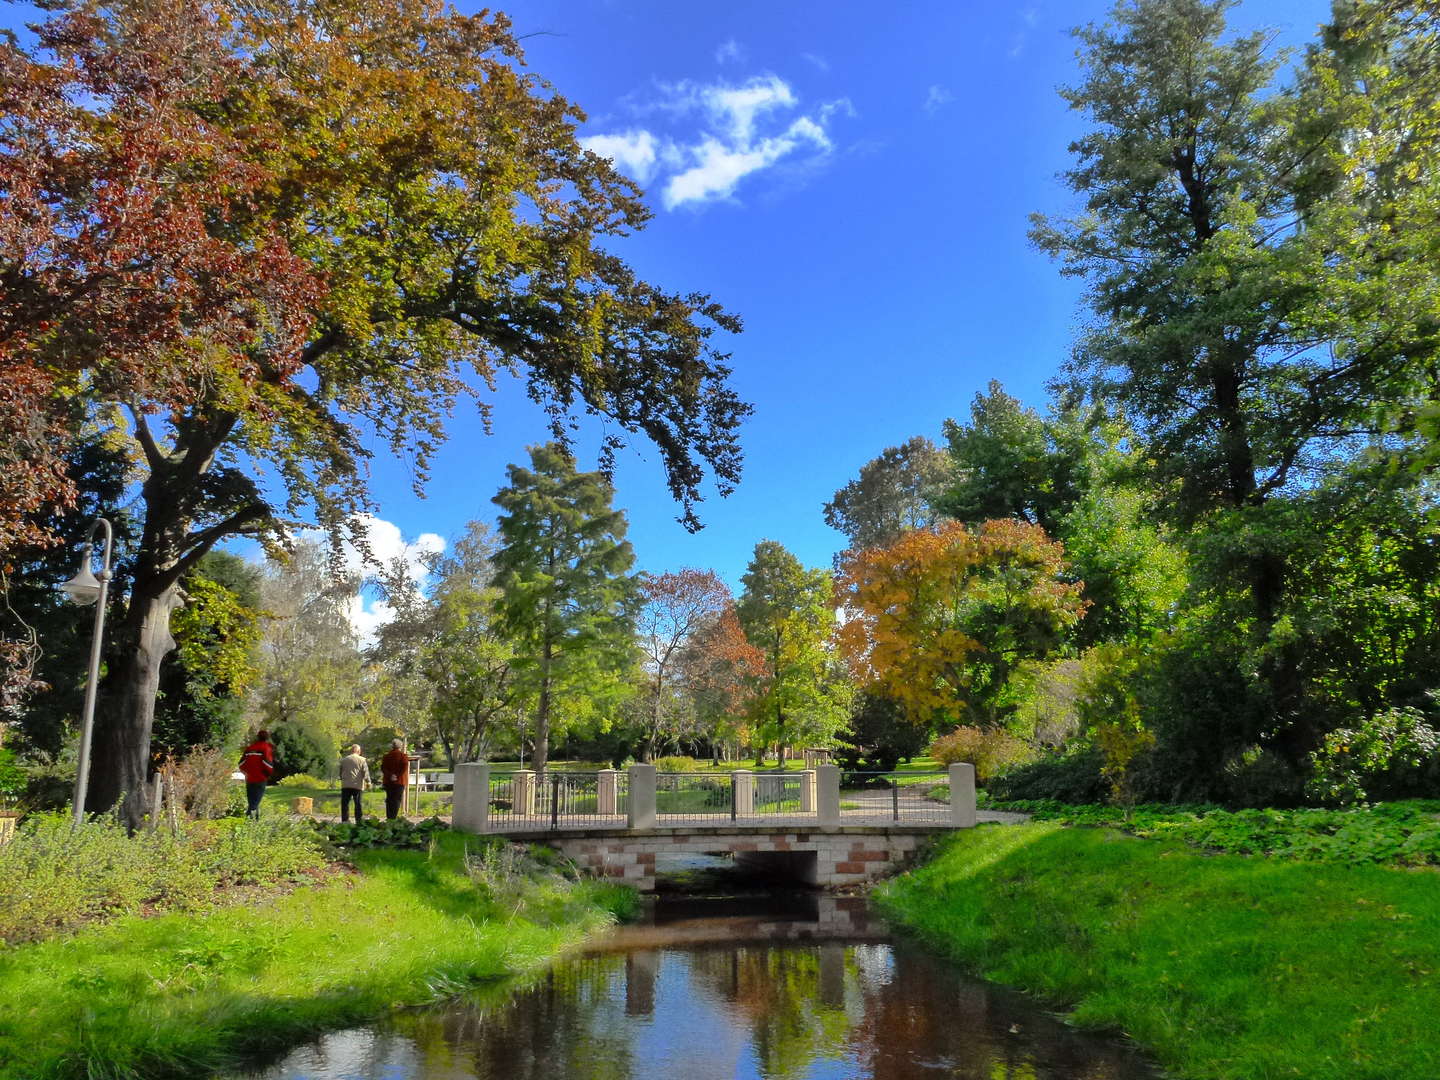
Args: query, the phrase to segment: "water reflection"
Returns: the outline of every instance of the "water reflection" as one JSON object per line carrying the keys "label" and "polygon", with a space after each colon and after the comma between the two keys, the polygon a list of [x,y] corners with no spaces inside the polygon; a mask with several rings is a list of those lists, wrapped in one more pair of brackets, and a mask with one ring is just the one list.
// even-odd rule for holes
{"label": "water reflection", "polygon": [[335,1033],[291,1055],[280,1066],[257,1075],[269,1080],[625,1080],[636,1078],[815,1080],[959,1077],[977,1080],[1151,1080],[1156,1074],[1126,1048],[1070,1030],[1016,996],[958,974],[911,945],[885,943],[861,900],[812,894],[755,911],[733,897],[718,916],[692,900],[660,902],[649,925],[621,929],[596,952],[561,965],[529,987],[501,998],[455,1002],[442,1009],[405,1013],[373,1029]]}

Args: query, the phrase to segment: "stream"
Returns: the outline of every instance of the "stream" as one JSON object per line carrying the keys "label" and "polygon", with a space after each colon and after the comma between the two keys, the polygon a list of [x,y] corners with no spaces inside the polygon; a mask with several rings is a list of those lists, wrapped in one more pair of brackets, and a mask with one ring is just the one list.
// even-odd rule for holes
{"label": "stream", "polygon": [[616,929],[528,984],[399,1013],[372,1026],[329,1033],[243,1080],[658,1080],[803,1080],[961,1078],[968,1080],[1155,1080],[1160,1074],[1132,1049],[1112,1039],[1073,1030],[1020,995],[967,976],[886,927],[864,899],[725,882],[723,872],[692,869],[681,891],[648,898],[642,921]]}

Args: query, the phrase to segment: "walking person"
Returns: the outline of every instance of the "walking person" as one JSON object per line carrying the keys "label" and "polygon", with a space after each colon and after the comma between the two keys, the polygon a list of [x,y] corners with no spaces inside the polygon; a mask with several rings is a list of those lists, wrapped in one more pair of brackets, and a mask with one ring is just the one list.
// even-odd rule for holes
{"label": "walking person", "polygon": [[409,766],[412,760],[405,752],[403,739],[396,738],[392,742],[392,748],[381,759],[382,783],[385,792],[387,820],[394,820],[398,815],[405,789],[409,779]]}
{"label": "walking person", "polygon": [[341,789],[341,822],[349,822],[348,812],[353,800],[355,820],[358,825],[362,819],[362,792],[371,785],[371,778],[367,760],[361,755],[361,748],[358,744],[350,746],[348,754],[341,759],[339,769]]}
{"label": "walking person", "polygon": [[247,817],[258,819],[260,805],[268,782],[275,771],[275,759],[274,748],[267,730],[262,729],[257,732],[255,740],[242,751],[239,768],[245,779],[247,791]]}

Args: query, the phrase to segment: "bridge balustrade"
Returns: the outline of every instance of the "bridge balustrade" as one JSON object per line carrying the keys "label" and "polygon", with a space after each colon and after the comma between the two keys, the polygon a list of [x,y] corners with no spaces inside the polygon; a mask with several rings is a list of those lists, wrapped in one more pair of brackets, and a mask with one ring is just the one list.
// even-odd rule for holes
{"label": "bridge balustrade", "polygon": [[456,772],[454,820],[457,827],[479,832],[538,832],[592,828],[718,827],[730,823],[789,825],[811,828],[898,825],[968,827],[975,823],[974,768],[964,764],[951,765],[947,772],[846,772],[828,764],[798,772],[658,773],[652,765],[636,765],[625,771],[568,772],[496,771],[483,762],[461,765]]}

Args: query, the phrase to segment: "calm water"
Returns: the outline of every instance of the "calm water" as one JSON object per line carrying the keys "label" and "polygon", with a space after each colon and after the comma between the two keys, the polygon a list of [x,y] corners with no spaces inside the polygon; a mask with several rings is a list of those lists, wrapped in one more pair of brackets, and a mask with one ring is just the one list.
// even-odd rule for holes
{"label": "calm water", "polygon": [[800,893],[725,898],[663,897],[655,901],[645,924],[619,929],[590,953],[562,964],[533,984],[505,995],[401,1014],[375,1027],[336,1032],[295,1051],[255,1080],[658,1080],[908,1078],[958,1077],[979,1080],[1153,1080],[1158,1074],[1122,1045],[1073,1031],[1013,994],[959,974],[905,941],[892,941],[860,899]]}

